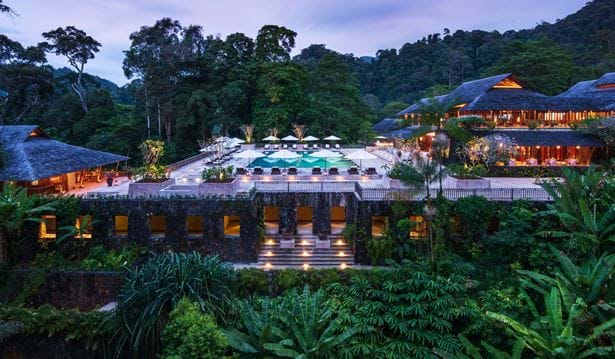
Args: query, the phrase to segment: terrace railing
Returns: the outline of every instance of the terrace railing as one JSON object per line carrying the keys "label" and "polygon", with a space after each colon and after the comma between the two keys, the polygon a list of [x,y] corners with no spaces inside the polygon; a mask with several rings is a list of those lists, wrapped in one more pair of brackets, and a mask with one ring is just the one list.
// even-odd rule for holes
{"label": "terrace railing", "polygon": [[325,193],[334,192],[342,193],[347,192],[355,192],[355,182],[351,181],[254,181],[254,189],[259,192],[321,192]]}
{"label": "terrace railing", "polygon": [[[551,196],[543,188],[493,188],[489,189],[444,189],[442,193],[444,197],[450,200],[458,200],[456,199],[472,196],[482,196],[490,200],[497,201],[529,200],[534,201],[552,201]],[[385,201],[401,200],[402,201],[417,201],[424,200],[427,196],[427,190],[411,189],[368,188],[362,187],[358,182],[356,186],[356,191],[360,198],[364,200]],[[430,189],[429,193],[431,197],[435,197],[439,194],[437,189]]]}

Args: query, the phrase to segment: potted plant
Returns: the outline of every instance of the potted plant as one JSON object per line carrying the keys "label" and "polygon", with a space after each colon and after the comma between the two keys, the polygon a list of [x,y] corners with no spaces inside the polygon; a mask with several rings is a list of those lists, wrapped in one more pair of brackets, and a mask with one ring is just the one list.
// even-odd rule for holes
{"label": "potted plant", "polygon": [[294,248],[295,246],[295,241],[293,232],[286,230],[283,234],[282,238],[280,241],[280,248]]}
{"label": "potted plant", "polygon": [[327,249],[331,247],[330,240],[327,233],[323,232],[320,232],[318,236],[318,239],[315,244],[316,248],[327,248]]}

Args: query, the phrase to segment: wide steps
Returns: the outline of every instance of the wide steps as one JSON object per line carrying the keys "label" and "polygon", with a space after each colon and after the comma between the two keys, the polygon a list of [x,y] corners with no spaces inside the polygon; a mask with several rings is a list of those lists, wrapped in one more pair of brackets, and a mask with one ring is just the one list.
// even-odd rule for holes
{"label": "wide steps", "polygon": [[345,268],[354,265],[354,256],[351,247],[344,241],[342,236],[336,235],[329,236],[331,243],[330,248],[316,248],[316,244],[317,238],[312,235],[300,235],[295,238],[295,244],[294,248],[280,248],[280,238],[276,237],[268,236],[265,241],[261,249],[258,260],[258,265],[264,269],[291,268],[299,268],[303,269],[314,268]]}

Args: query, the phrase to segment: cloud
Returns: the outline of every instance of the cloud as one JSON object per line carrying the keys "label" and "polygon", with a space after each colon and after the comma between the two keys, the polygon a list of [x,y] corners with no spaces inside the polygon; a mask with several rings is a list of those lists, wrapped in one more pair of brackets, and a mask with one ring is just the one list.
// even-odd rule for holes
{"label": "cloud", "polygon": [[[183,25],[195,24],[202,25],[206,33],[224,36],[238,31],[254,38],[263,24],[279,24],[298,32],[296,52],[312,43],[322,43],[339,52],[360,55],[374,55],[378,49],[401,47],[404,43],[415,41],[431,33],[440,32],[446,27],[453,31],[460,29],[508,30],[532,27],[543,20],[552,22],[580,9],[587,0],[538,1],[534,0],[342,0],[271,0],[267,1],[245,0],[187,0],[179,1],[157,0],[58,0],[51,1],[30,0],[7,0],[21,16],[12,19],[5,17],[0,19],[0,32],[28,46],[42,41],[41,33],[60,26],[74,25],[84,30],[103,44],[101,51],[86,67],[87,71],[121,84],[126,82],[122,69],[123,51],[129,47],[129,35],[144,25],[152,25],[158,18],[169,17],[179,20]],[[50,63],[55,66],[66,66],[66,60],[50,55]]]}

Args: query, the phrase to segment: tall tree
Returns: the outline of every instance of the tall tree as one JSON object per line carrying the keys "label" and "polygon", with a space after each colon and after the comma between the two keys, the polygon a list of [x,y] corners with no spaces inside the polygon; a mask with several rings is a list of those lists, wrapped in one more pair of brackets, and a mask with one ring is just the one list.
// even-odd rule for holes
{"label": "tall tree", "polygon": [[184,66],[195,58],[201,56],[205,50],[206,42],[202,35],[202,28],[198,26],[191,26],[183,28],[178,21],[166,18],[157,21],[154,26],[144,26],[138,31],[130,35],[131,45],[129,50],[125,51],[125,58],[123,64],[125,75],[129,78],[137,77],[143,80],[145,88],[146,107],[148,122],[148,134],[150,128],[149,111],[153,110],[158,119],[158,133],[161,138],[163,126],[168,143],[172,138],[174,123],[174,109],[172,105],[174,94],[181,77],[192,73]]}
{"label": "tall tree", "polygon": [[270,62],[286,62],[290,60],[290,53],[295,45],[295,38],[297,33],[291,30],[281,26],[271,25],[265,25],[260,29],[256,39],[256,57],[259,61]]}
{"label": "tall tree", "polygon": [[54,91],[51,67],[47,65],[44,51],[39,47],[29,47],[25,48],[18,42],[12,40],[4,35],[0,35],[0,90],[3,94],[0,98],[0,124],[16,124],[22,122],[25,117],[44,102]]}
{"label": "tall tree", "polygon": [[83,31],[73,26],[68,26],[64,28],[60,27],[56,29],[42,34],[49,42],[43,43],[43,46],[49,51],[57,55],[61,55],[66,57],[69,63],[77,72],[77,79],[72,85],[73,89],[79,97],[84,112],[88,113],[87,95],[87,91],[82,82],[84,67],[88,60],[93,59],[100,48],[101,44]]}

